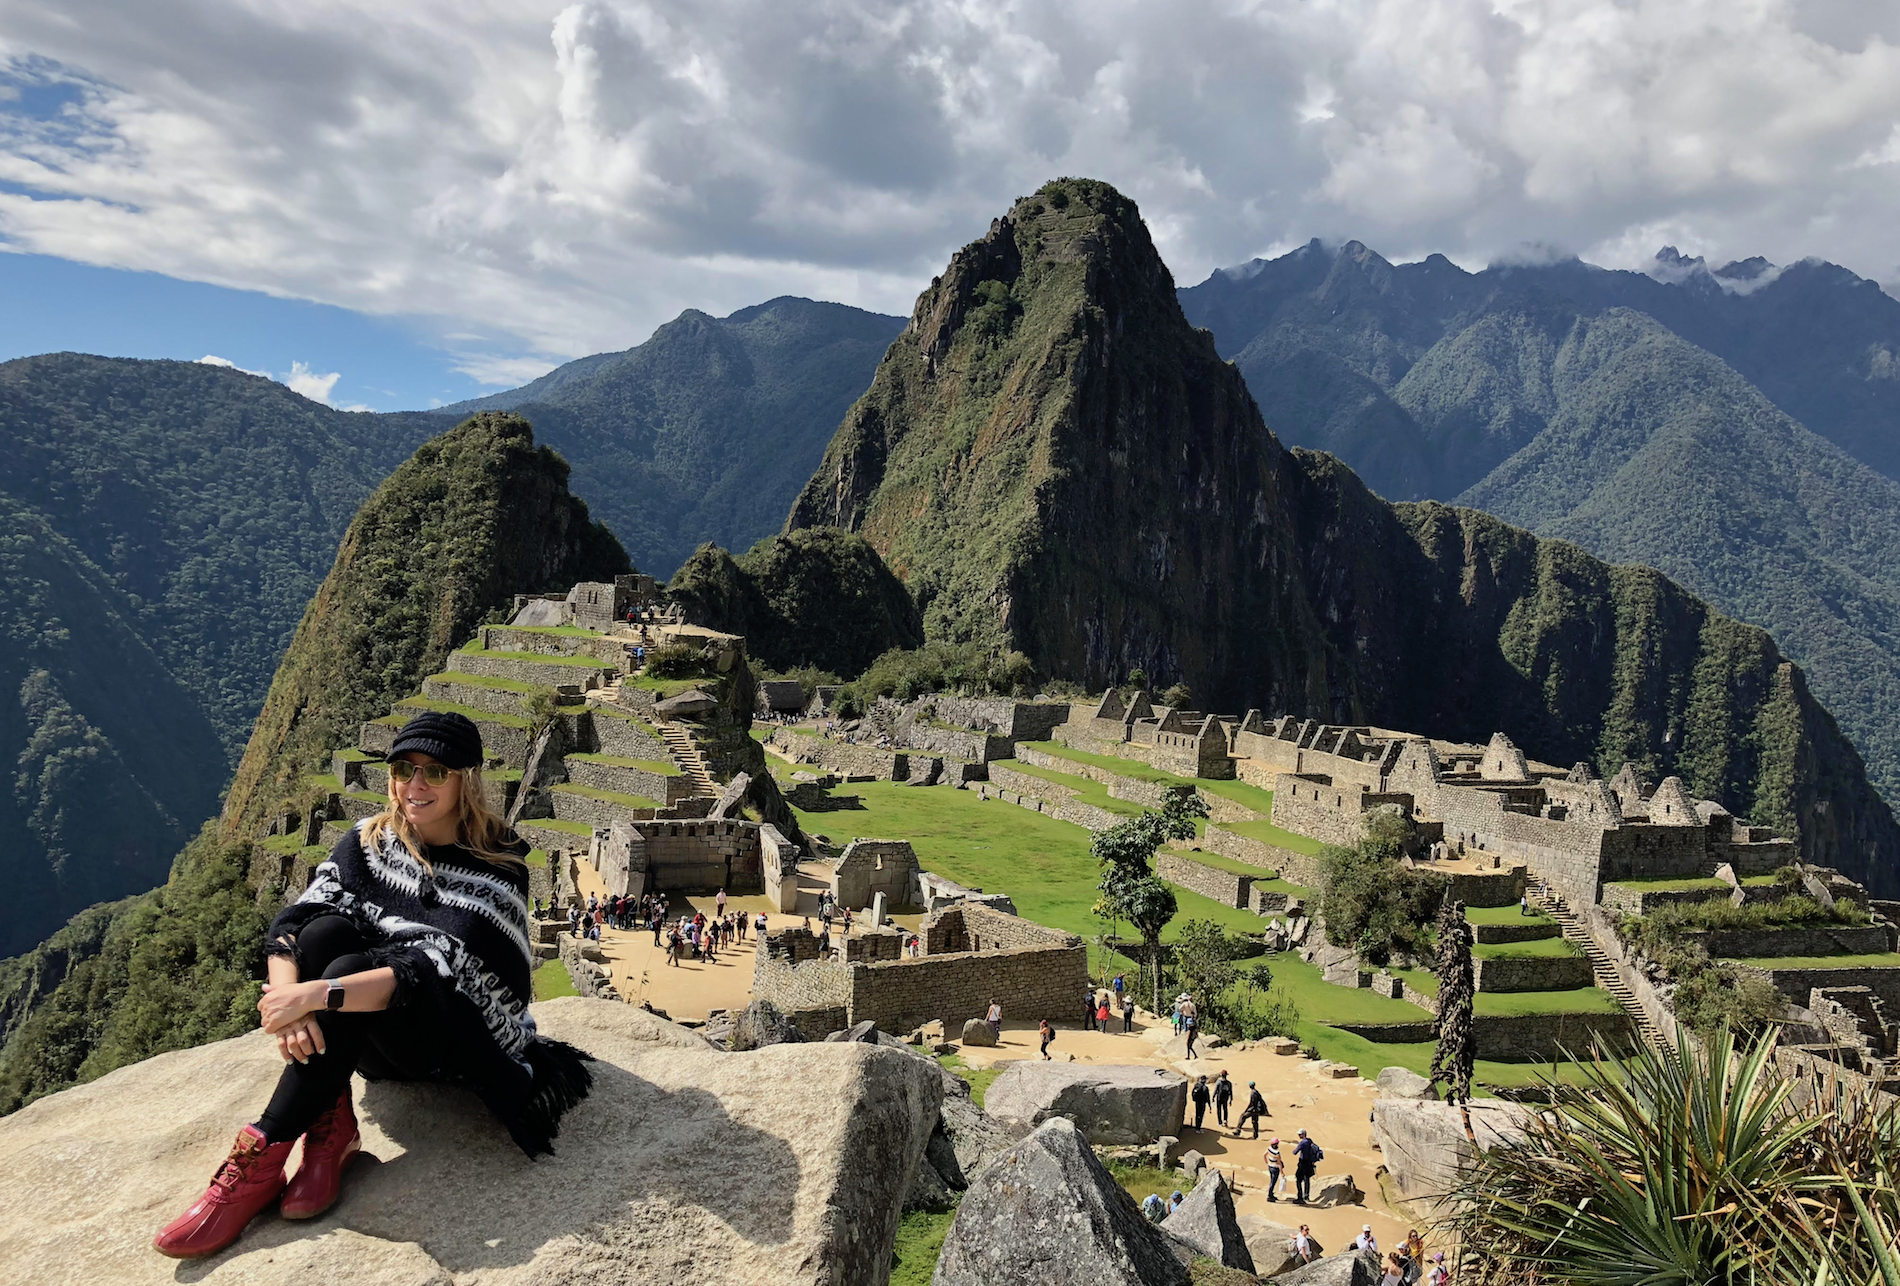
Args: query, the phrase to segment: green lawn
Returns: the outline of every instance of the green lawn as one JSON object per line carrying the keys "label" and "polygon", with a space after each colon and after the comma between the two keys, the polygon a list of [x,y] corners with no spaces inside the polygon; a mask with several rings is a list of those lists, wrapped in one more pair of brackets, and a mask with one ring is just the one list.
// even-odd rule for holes
{"label": "green lawn", "polygon": [[[593,834],[593,829],[590,824],[549,817],[543,818],[523,818],[519,824],[525,827],[536,827],[560,831],[591,839]],[[651,801],[648,802],[641,807],[651,806]]]}
{"label": "green lawn", "polygon": [[1851,955],[1738,958],[1727,958],[1730,962],[1765,969],[1894,968],[1900,968],[1900,953],[1868,953]]}
{"label": "green lawn", "polygon": [[1236,802],[1258,813],[1262,819],[1270,818],[1273,798],[1272,791],[1239,780],[1227,781],[1196,778],[1194,784],[1201,790]]}
{"label": "green lawn", "polygon": [[574,626],[537,627],[531,626],[509,626],[505,628],[522,632],[554,636],[591,638],[603,636],[592,630]]}
{"label": "green lawn", "polygon": [[577,995],[570,973],[562,962],[558,958],[545,961],[535,969],[532,976],[535,1000],[546,1000],[560,997]]}
{"label": "green lawn", "polygon": [[524,863],[531,868],[544,867],[548,864],[548,854],[546,850],[535,848],[525,855]]}
{"label": "green lawn", "polygon": [[[1510,1016],[1549,1013],[1616,1013],[1621,1008],[1608,993],[1593,986],[1574,990],[1507,993],[1479,991],[1474,998],[1474,1013],[1481,1015]],[[1393,970],[1418,992],[1430,996],[1438,995],[1438,981],[1430,969]]]}
{"label": "green lawn", "polygon": [[659,738],[660,735],[655,725],[628,712],[600,704],[596,704],[590,707],[596,718],[605,716],[626,721],[652,737]]}
{"label": "green lawn", "polygon": [[970,1087],[972,1101],[980,1108],[984,1106],[984,1097],[987,1089],[1004,1069],[999,1067],[973,1068],[964,1063],[958,1055],[937,1055],[940,1065],[966,1082]]}
{"label": "green lawn", "polygon": [[457,671],[447,671],[430,676],[424,682],[434,680],[525,696],[532,696],[542,693],[551,693],[555,690],[549,685],[532,683],[494,676]]}
{"label": "green lawn", "polygon": [[400,726],[419,711],[460,714],[477,723],[491,723],[503,726],[525,729],[533,727],[529,719],[515,715],[495,713],[422,696],[412,696],[399,701],[397,711],[374,722]]}
{"label": "green lawn", "polygon": [[1268,821],[1213,823],[1223,830],[1235,835],[1284,848],[1294,852],[1316,857],[1324,846],[1321,841],[1280,828]]}
{"label": "green lawn", "polygon": [[592,753],[568,753],[567,759],[616,767],[640,769],[660,775],[671,776],[681,775],[681,771],[677,765],[670,761],[647,760]]}
{"label": "green lawn", "polygon": [[1572,957],[1581,954],[1579,948],[1562,937],[1554,937],[1513,943],[1491,944],[1475,944],[1472,949],[1473,959],[1484,959],[1500,957]]}
{"label": "green lawn", "polygon": [[1277,878],[1277,873],[1267,868],[1235,859],[1207,850],[1193,851],[1185,849],[1175,849],[1179,855],[1205,865],[1236,874],[1255,877],[1255,885],[1291,892],[1295,887]]}
{"label": "green lawn", "polygon": [[1719,889],[1729,887],[1722,881],[1713,877],[1623,879],[1611,882],[1641,892],[1668,892]]}
{"label": "green lawn", "polygon": [[1215,784],[1166,772],[1134,759],[1103,755],[1077,750],[1055,741],[1017,743],[1053,756],[1101,768],[1121,776],[1154,783],[1178,786],[1195,786]]}
{"label": "green lawn", "polygon": [[[1301,1021],[1299,1035],[1303,1043],[1313,1044],[1324,1058],[1359,1067],[1363,1075],[1376,1075],[1376,1070],[1388,1066],[1402,1066],[1422,1076],[1428,1074],[1436,1042],[1383,1043],[1309,1021]],[[1477,1087],[1514,1088],[1537,1085],[1548,1079],[1553,1065],[1539,1062],[1508,1062],[1476,1060],[1473,1079]],[[1582,1070],[1569,1063],[1557,1066],[1558,1078],[1568,1083],[1582,1083]],[[1482,1088],[1475,1089],[1475,1097],[1491,1096]]]}
{"label": "green lawn", "polygon": [[1328,984],[1317,967],[1300,959],[1293,952],[1282,952],[1266,958],[1276,987],[1285,987],[1304,1019],[1324,1016],[1327,1020],[1354,1023],[1389,1023],[1429,1021],[1432,1015],[1410,1002],[1379,996],[1369,989]]}
{"label": "green lawn", "polygon": [[663,699],[696,687],[711,680],[702,678],[686,679],[665,679],[650,677],[643,673],[622,679],[622,688],[635,687],[654,691]]}
{"label": "green lawn", "polygon": [[1549,916],[1533,908],[1530,915],[1523,915],[1516,904],[1507,906],[1483,908],[1467,907],[1465,917],[1468,923],[1492,925],[1531,924],[1547,924],[1553,922]]}

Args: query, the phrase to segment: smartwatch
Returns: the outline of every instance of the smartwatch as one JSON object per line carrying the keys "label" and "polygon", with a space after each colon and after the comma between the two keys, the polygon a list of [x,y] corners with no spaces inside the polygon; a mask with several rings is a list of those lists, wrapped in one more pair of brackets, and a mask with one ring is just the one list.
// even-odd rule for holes
{"label": "smartwatch", "polygon": [[326,998],[326,1008],[330,1011],[338,1011],[343,1008],[346,996],[346,991],[340,981],[330,980]]}

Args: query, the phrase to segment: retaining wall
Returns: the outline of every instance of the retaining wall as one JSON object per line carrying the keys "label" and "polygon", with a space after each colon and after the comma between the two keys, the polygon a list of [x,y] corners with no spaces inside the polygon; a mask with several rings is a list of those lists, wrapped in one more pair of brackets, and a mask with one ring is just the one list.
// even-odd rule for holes
{"label": "retaining wall", "polygon": [[1554,922],[1547,920],[1528,920],[1521,924],[1472,924],[1475,944],[1490,945],[1544,940],[1561,936],[1561,930]]}
{"label": "retaining wall", "polygon": [[1208,824],[1199,842],[1206,850],[1274,872],[1289,882],[1309,888],[1318,888],[1323,881],[1319,858],[1226,831],[1214,824]]}
{"label": "retaining wall", "polygon": [[1072,946],[1034,946],[850,965],[850,1023],[874,1019],[883,1030],[902,1033],[932,1020],[942,1020],[946,1034],[958,1033],[966,1019],[983,1016],[992,1000],[1000,1002],[1007,1019],[1059,1018],[1071,1015],[1088,984],[1086,948],[1078,938]]}
{"label": "retaining wall", "polygon": [[877,780],[908,781],[910,776],[910,755],[906,752],[841,742],[821,737],[780,732],[774,734],[772,740],[784,756],[797,762],[816,765],[845,776],[869,777]]}
{"label": "retaining wall", "polygon": [[[1628,1048],[1636,1038],[1627,1014],[1586,1013],[1509,1016],[1477,1015],[1472,1019],[1476,1058],[1506,1061],[1543,1061],[1555,1058],[1563,1049],[1586,1056],[1594,1038],[1602,1037],[1614,1048]],[[1418,1043],[1437,1039],[1436,1022],[1418,1022],[1375,1024],[1334,1023],[1329,1025],[1378,1043]]]}
{"label": "retaining wall", "polygon": [[1821,956],[1882,953],[1893,949],[1890,930],[1886,925],[1855,926],[1833,924],[1773,929],[1724,929],[1689,933],[1684,936],[1700,942],[1711,957]]}
{"label": "retaining wall", "polygon": [[1900,1007],[1900,968],[1836,967],[1823,968],[1756,969],[1776,987],[1790,1003],[1805,1006],[1811,989],[1817,987],[1867,986],[1889,1007]]}
{"label": "retaining wall", "polygon": [[1729,887],[1664,890],[1645,890],[1641,886],[1611,882],[1602,886],[1600,904],[1611,911],[1624,915],[1639,916],[1653,912],[1664,906],[1682,904],[1697,904],[1708,901],[1727,900],[1733,890]]}
{"label": "retaining wall", "polygon": [[1206,896],[1226,906],[1242,909],[1248,908],[1253,877],[1241,875],[1195,861],[1181,853],[1164,851],[1156,855],[1156,874],[1163,879]]}
{"label": "retaining wall", "polygon": [[1121,799],[1159,810],[1165,808],[1169,798],[1191,788],[1158,783],[1121,775],[1096,765],[1074,761],[1026,746],[1018,746],[1015,757],[1030,765],[1086,778],[1104,785],[1111,798]]}
{"label": "retaining wall", "polygon": [[1478,991],[1497,993],[1545,991],[1567,991],[1594,985],[1593,969],[1588,957],[1499,956],[1473,959],[1475,986]]}

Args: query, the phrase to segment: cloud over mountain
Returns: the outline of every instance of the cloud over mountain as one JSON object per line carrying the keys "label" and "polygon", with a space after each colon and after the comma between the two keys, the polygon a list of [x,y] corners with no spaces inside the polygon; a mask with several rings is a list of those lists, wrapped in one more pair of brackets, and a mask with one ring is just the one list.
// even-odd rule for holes
{"label": "cloud over mountain", "polygon": [[366,312],[432,315],[471,371],[628,345],[688,305],[718,311],[788,291],[900,312],[942,257],[1000,206],[1056,173],[1100,174],[1139,199],[1164,254],[1183,278],[1317,235],[1357,235],[1400,251],[1436,249],[1473,263],[1536,243],[1633,266],[1667,242],[1718,261],[1759,253],[1781,263],[1819,252],[1874,279],[1900,279],[1889,213],[1900,194],[1900,21],[1890,7],[1785,0],[1741,8],[1698,2],[1385,0],[1148,5],[1051,0],[1013,5],[733,0],[495,4],[162,0],[40,0],[0,14],[0,238],[10,247],[320,300]]}

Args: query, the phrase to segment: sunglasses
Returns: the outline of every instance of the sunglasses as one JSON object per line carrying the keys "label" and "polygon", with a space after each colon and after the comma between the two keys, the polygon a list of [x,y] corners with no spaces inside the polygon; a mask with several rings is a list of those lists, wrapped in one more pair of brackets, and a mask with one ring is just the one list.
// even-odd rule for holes
{"label": "sunglasses", "polygon": [[406,760],[394,760],[389,765],[390,776],[397,782],[406,784],[419,775],[428,786],[440,787],[452,776],[460,771],[438,763],[418,765]]}

